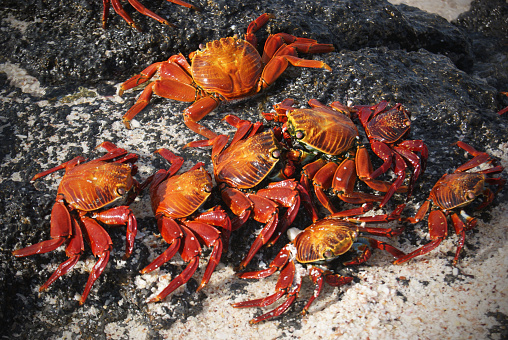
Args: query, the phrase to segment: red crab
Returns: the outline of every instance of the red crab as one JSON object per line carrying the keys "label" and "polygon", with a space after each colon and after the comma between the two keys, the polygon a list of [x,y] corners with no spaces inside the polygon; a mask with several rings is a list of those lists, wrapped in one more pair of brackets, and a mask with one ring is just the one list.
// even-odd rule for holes
{"label": "red crab", "polygon": [[189,263],[183,272],[173,279],[167,287],[149,302],[160,301],[189,280],[198,268],[201,251],[200,240],[208,247],[214,247],[200,285],[197,290],[202,289],[208,282],[221,257],[223,247],[222,234],[216,227],[222,227],[228,237],[231,229],[231,222],[226,213],[218,206],[199,214],[198,210],[211,194],[213,185],[211,177],[203,167],[203,163],[198,163],[188,171],[179,175],[175,175],[183,164],[183,158],[175,155],[167,149],[159,149],[157,152],[171,163],[170,170],[160,170],[154,175],[150,188],[152,206],[161,236],[170,245],[164,252],[140,272],[145,273],[153,271],[169,260],[178,252],[184,261]]}
{"label": "red crab", "polygon": [[[334,193],[342,200],[349,203],[358,204],[383,200],[383,196],[358,192],[353,191],[358,178],[373,189],[382,192],[388,192],[392,183],[371,179],[372,165],[367,150],[360,141],[358,130],[349,116],[349,109],[337,102],[327,106],[314,99],[309,100],[310,109],[301,109],[293,107],[294,100],[286,99],[281,103],[274,106],[276,113],[262,113],[267,120],[284,122],[283,128],[288,144],[298,144],[299,148],[293,152],[290,158],[304,164],[301,180],[302,185],[309,191],[309,180],[313,181],[314,191],[320,203],[332,213],[338,212],[324,192],[332,187]],[[400,186],[397,190],[402,191],[408,188]]]}
{"label": "red crab", "polygon": [[234,37],[222,38],[208,43],[200,50],[193,52],[189,55],[190,65],[182,54],[171,56],[167,61],[154,63],[139,74],[124,82],[119,90],[119,94],[151,79],[154,75],[158,74],[158,79],[149,83],[136,102],[123,117],[124,124],[129,128],[132,118],[146,107],[153,93],[163,97],[185,102],[194,102],[183,112],[185,124],[193,131],[210,139],[216,137],[215,133],[197,123],[224,101],[228,102],[247,98],[256,94],[273,83],[285,71],[289,64],[300,67],[324,68],[331,71],[329,66],[320,61],[297,58],[297,51],[307,53],[321,53],[334,51],[332,44],[320,44],[311,39],[295,37],[285,33],[280,33],[270,36],[265,43],[262,57],[256,49],[257,41],[254,33],[264,25],[274,16],[265,13],[252,22],[249,26],[244,40]]}
{"label": "red crab", "polygon": [[[106,29],[110,5],[112,5],[114,10],[118,14],[132,27],[138,30],[138,31],[142,31],[140,27],[136,25],[130,16],[123,8],[119,0],[103,0],[103,16],[102,20],[103,28]],[[176,27],[175,25],[170,23],[165,19],[144,7],[139,1],[135,0],[128,0],[129,3],[139,12],[158,21],[163,24],[171,26]],[[167,0],[167,1],[186,7],[190,8],[194,10],[200,10],[198,8],[192,5],[181,0]]]}
{"label": "red crab", "polygon": [[[232,230],[238,229],[251,217],[265,226],[255,240],[248,253],[240,264],[239,269],[243,269],[263,245],[274,243],[293,221],[299,209],[301,198],[306,202],[310,201],[306,192],[297,181],[287,178],[293,174],[294,170],[291,163],[285,164],[284,154],[286,151],[273,130],[262,131],[264,126],[259,122],[255,124],[228,114],[224,119],[238,129],[228,147],[228,136],[220,135],[212,139],[192,142],[187,145],[193,147],[213,146],[212,151],[212,160],[214,167],[214,175],[220,189],[222,198],[236,216],[232,221]],[[283,217],[279,219],[279,206],[287,208]]]}
{"label": "red crab", "polygon": [[[416,223],[423,219],[433,204],[435,206],[428,216],[428,223],[430,242],[410,253],[398,259],[394,263],[401,264],[417,256],[423,255],[433,250],[447,237],[448,229],[447,216],[451,215],[451,219],[456,233],[460,237],[453,262],[455,266],[459,258],[460,252],[464,245],[466,231],[476,227],[477,219],[469,216],[462,209],[459,216],[455,210],[469,205],[479,196],[484,196],[484,200],[476,209],[482,209],[491,203],[496,195],[506,183],[505,179],[494,177],[488,177],[488,174],[497,174],[505,169],[494,159],[486,153],[478,151],[466,143],[460,141],[456,144],[474,157],[451,173],[443,175],[434,186],[430,193],[429,198],[421,205],[414,218],[406,218],[411,223]],[[489,168],[473,172],[465,172],[483,164],[489,164]],[[496,185],[497,189],[494,194],[485,184]]]}
{"label": "red crab", "polygon": [[[360,233],[369,233],[382,236],[394,236],[390,233],[385,233],[379,228],[361,227],[354,223],[330,216],[314,223],[296,235],[292,241],[284,247],[270,264],[267,269],[239,274],[240,279],[259,279],[267,277],[278,271],[280,271],[274,294],[258,299],[234,303],[233,307],[239,308],[244,307],[265,307],[274,303],[286,295],[287,299],[276,308],[251,320],[252,324],[278,316],[285,312],[294,302],[298,296],[302,285],[302,272],[296,268],[301,264],[308,265],[305,273],[309,275],[315,286],[314,292],[303,309],[302,314],[306,314],[313,301],[319,296],[324,282],[332,286],[340,286],[351,282],[353,278],[335,274],[326,268],[327,263],[347,253],[357,253],[353,259],[343,262],[344,266],[364,263],[371,257],[373,249],[384,249],[398,259],[405,254],[387,243],[368,237],[360,236]],[[386,217],[385,221],[398,219],[402,210],[398,209],[391,215]]]}
{"label": "red crab", "polygon": [[428,148],[422,140],[405,140],[410,131],[411,122],[409,113],[399,103],[388,110],[388,102],[383,101],[373,106],[355,106],[360,121],[364,128],[372,149],[374,153],[384,161],[382,165],[370,174],[370,178],[374,179],[386,172],[391,168],[397,176],[397,178],[390,187],[383,200],[380,204],[380,207],[384,206],[402,184],[406,176],[407,165],[411,165],[413,169],[412,175],[408,187],[408,198],[412,193],[414,184],[419,176],[424,172],[428,155]]}
{"label": "red crab", "polygon": [[48,280],[40,287],[40,291],[47,289],[54,281],[71,270],[77,262],[84,249],[83,234],[87,240],[92,250],[93,254],[99,258],[90,274],[79,303],[84,303],[94,283],[104,270],[108,262],[112,244],[110,236],[98,222],[111,226],[127,225],[125,259],[132,254],[137,228],[136,218],[128,206],[119,204],[130,204],[143,187],[132,176],[138,171],[135,163],[139,156],[131,154],[109,142],[104,142],[98,146],[106,149],[109,153],[99,158],[83,163],[86,158],[79,156],[58,166],[35,175],[31,180],[34,181],[49,174],[62,169],[66,170],[58,188],[56,201],[52,209],[51,218],[51,240],[44,241],[12,252],[14,256],[21,257],[51,252],[66,242],[66,255],[70,258],[62,263]]}

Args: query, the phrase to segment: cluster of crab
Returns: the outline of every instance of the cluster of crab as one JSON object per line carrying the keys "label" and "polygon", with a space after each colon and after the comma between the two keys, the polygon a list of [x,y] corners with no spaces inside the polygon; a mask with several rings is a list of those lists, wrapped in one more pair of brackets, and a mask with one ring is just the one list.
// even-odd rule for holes
{"label": "cluster of crab", "polygon": [[[324,282],[336,287],[351,282],[354,278],[339,275],[326,265],[342,257],[344,266],[362,264],[370,258],[374,249],[385,250],[395,258],[394,263],[400,264],[431,251],[447,236],[449,216],[459,238],[454,264],[458,261],[467,231],[476,225],[476,219],[467,215],[462,209],[481,196],[485,199],[477,208],[482,209],[491,203],[507,180],[494,176],[504,169],[495,158],[460,141],[456,145],[471,155],[471,159],[438,181],[414,217],[402,218],[405,204],[400,204],[390,213],[366,216],[375,207],[382,210],[397,192],[411,197],[416,182],[426,168],[428,150],[423,140],[408,140],[411,124],[410,116],[400,103],[391,107],[384,101],[372,106],[346,106],[338,102],[325,105],[315,100],[308,101],[310,108],[298,108],[290,98],[274,106],[274,112],[262,114],[277,127],[270,128],[261,122],[250,122],[229,114],[223,119],[237,129],[231,141],[228,135],[217,135],[198,122],[222,102],[246,98],[273,84],[289,65],[329,69],[323,62],[299,58],[296,53],[324,53],[333,51],[333,46],[281,33],[269,37],[261,55],[257,52],[255,32],[273,16],[264,13],[249,25],[245,39],[233,37],[213,41],[189,56],[190,63],[180,54],[152,65],[123,84],[119,93],[158,77],[148,84],[135,104],[124,116],[126,126],[148,103],[153,93],[164,97],[193,103],[184,112],[184,124],[207,139],[191,142],[185,147],[210,147],[214,181],[201,162],[185,172],[178,173],[185,160],[164,148],[155,151],[171,164],[168,170],[162,169],[140,183],[135,180],[137,156],[106,141],[99,145],[108,151],[106,155],[87,162],[80,156],[34,176],[33,181],[59,170],[65,169],[51,214],[51,239],[14,251],[14,255],[20,257],[49,252],[65,244],[68,257],[40,289],[44,290],[58,278],[71,270],[84,250],[84,235],[97,259],[80,300],[84,303],[95,281],[106,267],[113,242],[102,225],[123,225],[127,228],[125,259],[132,255],[137,228],[136,218],[128,206],[144,188],[149,187],[153,211],[161,237],[170,246],[140,272],[147,273],[159,268],[179,253],[187,267],[149,302],[160,301],[189,280],[198,268],[203,246],[213,248],[198,291],[206,285],[229,245],[230,236],[251,218],[264,225],[238,267],[239,277],[259,279],[280,272],[274,294],[263,298],[237,303],[233,307],[268,306],[285,297],[285,301],[271,311],[252,319],[254,323],[281,315],[292,305],[303,284],[296,267],[304,265],[316,289],[304,308],[303,314],[319,295]],[[407,254],[388,243],[369,236],[392,238],[405,231],[402,223],[396,228],[380,228],[369,224],[394,221],[416,223],[425,218],[430,209],[428,224],[430,242]],[[242,272],[264,246],[271,246],[288,230],[291,242],[283,247],[267,268],[258,271]],[[289,229],[300,212],[308,214],[313,223],[301,232]],[[218,188],[223,204],[204,211],[200,209],[210,197],[215,183]],[[380,158],[380,166],[374,170],[368,149]],[[377,179],[389,171],[396,175],[393,182]],[[355,207],[340,211],[334,200],[339,200]],[[369,142],[363,142],[355,120],[364,130]],[[358,191],[358,179],[370,192]]]}

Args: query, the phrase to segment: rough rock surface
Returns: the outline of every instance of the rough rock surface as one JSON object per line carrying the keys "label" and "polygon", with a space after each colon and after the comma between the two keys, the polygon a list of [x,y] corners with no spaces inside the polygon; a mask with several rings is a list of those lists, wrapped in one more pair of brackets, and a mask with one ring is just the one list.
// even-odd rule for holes
{"label": "rough rock surface", "polygon": [[[197,273],[186,286],[168,297],[163,303],[147,305],[144,299],[160,289],[182,270],[182,262],[174,261],[159,272],[143,276],[138,271],[166,247],[153,234],[157,232],[146,194],[133,204],[140,225],[133,258],[122,262],[124,231],[120,228],[110,230],[114,245],[109,266],[95,284],[85,305],[79,308],[76,297],[81,293],[94,260],[88,248],[73,271],[55,282],[48,291],[38,294],[38,288],[66,257],[63,250],[16,260],[10,251],[49,238],[49,217],[60,176],[49,176],[32,184],[28,181],[37,173],[79,155],[94,158],[102,153],[93,149],[105,139],[140,155],[140,179],[167,165],[151,152],[163,146],[185,157],[187,169],[197,161],[208,161],[208,150],[182,149],[183,144],[199,138],[185,127],[180,113],[188,104],[157,98],[136,118],[138,127],[126,131],[120,117],[133,103],[141,91],[129,91],[121,98],[116,95],[116,86],[150,64],[180,52],[186,55],[199,48],[200,43],[245,32],[248,23],[265,11],[276,15],[258,35],[261,45],[269,33],[284,32],[333,44],[337,52],[309,57],[326,62],[334,71],[290,68],[271,88],[251,100],[223,106],[203,120],[203,124],[219,132],[231,132],[220,119],[229,112],[254,121],[285,98],[296,98],[302,107],[313,97],[326,104],[335,100],[354,105],[378,103],[381,99],[401,103],[412,113],[412,138],[425,140],[430,150],[428,170],[418,183],[405,213],[412,214],[440,176],[462,164],[465,156],[452,144],[459,139],[501,158],[508,167],[507,118],[495,113],[508,104],[508,98],[499,93],[508,90],[508,4],[503,0],[474,1],[470,10],[451,23],[442,18],[405,5],[395,6],[384,0],[281,0],[245,2],[225,0],[191,1],[203,11],[197,12],[163,1],[153,1],[147,6],[179,27],[166,27],[126,7],[145,32],[136,32],[111,10],[108,29],[101,29],[102,4],[97,0],[21,1],[3,1],[0,24],[0,209],[0,328],[5,338],[92,338],[107,339],[180,337],[199,334],[195,322],[216,338],[226,334],[249,339],[247,320],[257,311],[235,310],[228,305],[238,300],[265,295],[273,289],[275,278],[267,286],[235,279],[232,268],[239,262],[259,225],[253,222],[233,236],[233,245],[206,289],[194,293],[200,278]],[[365,267],[350,269],[361,279],[341,289],[325,288],[314,312],[325,321],[319,329],[317,317],[302,318],[299,313],[311,291],[310,282],[303,298],[283,316],[259,327],[254,334],[283,338],[311,334],[327,337],[349,334],[354,337],[391,338],[409,334],[406,318],[418,313],[435,315],[434,310],[446,311],[448,291],[463,293],[489,282],[497,282],[499,276],[470,272],[483,261],[501,258],[500,278],[506,275],[506,234],[489,226],[490,221],[504,221],[497,213],[506,214],[507,189],[484,211],[475,213],[487,230],[468,233],[463,267],[458,273],[449,265],[456,236],[425,258],[405,267],[390,265],[390,258],[380,254]],[[447,315],[432,325],[414,324],[414,335],[431,338],[436,334],[505,338],[508,306],[493,296],[506,296],[507,286],[493,286],[491,299],[462,302],[468,309],[470,304],[480,306],[481,316],[471,314]],[[426,223],[420,223],[393,242],[407,252],[425,240]],[[253,261],[252,270],[258,261],[268,262],[287,240],[283,240]],[[437,303],[428,296],[444,290],[443,301]],[[331,315],[342,315],[345,319],[326,321]],[[355,303],[363,316],[359,318],[354,311]],[[457,322],[445,331],[445,322]],[[403,201],[402,196],[387,208]],[[467,322],[479,320],[473,327]],[[228,331],[220,330],[228,322]]]}

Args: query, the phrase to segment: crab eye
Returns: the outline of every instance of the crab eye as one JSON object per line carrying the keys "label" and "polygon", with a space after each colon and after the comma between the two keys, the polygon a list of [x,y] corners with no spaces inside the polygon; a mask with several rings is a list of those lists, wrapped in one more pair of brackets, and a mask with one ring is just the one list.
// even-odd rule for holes
{"label": "crab eye", "polygon": [[276,150],[272,152],[272,157],[276,159],[278,159],[279,158],[281,154],[280,150]]}
{"label": "crab eye", "polygon": [[475,195],[472,191],[468,191],[466,195],[469,200],[474,200],[476,196]]}
{"label": "crab eye", "polygon": [[333,252],[332,251],[328,249],[328,250],[325,251],[323,255],[324,255],[325,258],[330,258],[334,256]]}
{"label": "crab eye", "polygon": [[295,135],[295,136],[297,139],[301,139],[304,138],[305,135],[303,131],[297,131]]}
{"label": "crab eye", "polygon": [[125,188],[122,187],[117,189],[117,193],[121,196],[125,195],[126,191]]}

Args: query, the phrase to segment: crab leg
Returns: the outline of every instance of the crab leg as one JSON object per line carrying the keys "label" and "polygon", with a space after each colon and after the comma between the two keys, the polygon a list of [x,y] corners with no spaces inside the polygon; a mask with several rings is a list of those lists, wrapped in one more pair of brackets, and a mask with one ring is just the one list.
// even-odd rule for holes
{"label": "crab leg", "polygon": [[237,274],[239,278],[246,279],[259,279],[267,277],[284,267],[289,260],[290,254],[290,250],[289,245],[285,245],[271,263],[269,265],[267,269],[259,270],[260,271],[246,272]]}
{"label": "crab leg", "polygon": [[254,324],[264,320],[278,316],[284,313],[294,302],[297,297],[301,287],[302,280],[298,280],[296,284],[293,285],[293,280],[296,269],[294,264],[291,260],[280,273],[275,289],[276,293],[264,298],[241,302],[233,304],[233,307],[237,308],[258,306],[261,307],[270,305],[280,299],[283,295],[287,294],[288,296],[287,300],[271,311],[257,317],[251,320],[250,323]]}
{"label": "crab leg", "polygon": [[245,38],[245,40],[255,47],[257,47],[257,38],[254,33],[256,32],[265,25],[271,19],[275,18],[275,16],[271,14],[267,13],[264,13],[250,23],[246,31]]}
{"label": "crab leg", "polygon": [[437,247],[447,235],[447,230],[448,226],[445,215],[442,211],[438,210],[433,210],[429,215],[428,219],[429,235],[431,242],[430,242],[410,253],[397,259],[393,264],[400,264],[406,262],[411,259],[417,256],[423,255],[428,253]]}
{"label": "crab leg", "polygon": [[17,257],[21,257],[30,256],[30,255],[47,253],[56,249],[64,243],[66,239],[72,236],[72,222],[71,217],[67,209],[63,203],[57,201],[52,208],[51,219],[51,228],[50,232],[51,240],[43,241],[24,248],[13,251],[12,254]]}
{"label": "crab leg", "polygon": [[217,135],[207,128],[201,125],[197,122],[207,115],[219,106],[220,100],[214,97],[207,96],[199,99],[191,105],[185,109],[183,114],[184,118],[184,122],[187,127],[193,131],[207,138],[211,139],[217,136]]}
{"label": "crab leg", "polygon": [[269,241],[276,229],[278,224],[278,209],[277,204],[266,198],[253,194],[248,196],[253,204],[253,216],[256,221],[266,224],[263,228],[252,244],[247,254],[241,262],[237,269],[241,270],[247,266],[259,249]]}
{"label": "crab leg", "polygon": [[109,161],[121,157],[123,157],[119,159],[115,162],[122,163],[128,163],[133,164],[137,161],[139,157],[135,154],[129,153],[123,148],[119,148],[114,144],[108,141],[104,141],[95,148],[96,149],[103,147],[108,153],[94,160],[96,161]]}
{"label": "crab leg", "polygon": [[280,205],[287,208],[286,212],[282,218],[276,230],[267,244],[271,247],[293,222],[296,216],[300,206],[300,197],[296,187],[297,183],[292,180],[286,180],[281,182],[271,183],[266,189],[262,189],[257,192],[257,194],[273,201],[274,201]]}
{"label": "crab leg", "polygon": [[407,167],[404,160],[398,153],[394,153],[395,164],[393,168],[395,173],[397,177],[395,181],[391,184],[379,206],[381,208],[385,206],[388,201],[393,195],[397,190],[403,190],[408,191],[406,186],[405,189],[401,189],[402,184],[405,178],[405,171]]}
{"label": "crab leg", "polygon": [[213,247],[213,249],[207,266],[200,285],[197,289],[197,291],[201,290],[208,282],[214,270],[220,261],[223,246],[220,232],[212,226],[208,224],[200,222],[195,221],[194,221],[184,223],[191,230],[197,234],[205,243],[209,247]]}
{"label": "crab leg", "polygon": [[263,54],[262,61],[266,63],[275,56],[289,55],[297,57],[296,51],[304,53],[324,53],[333,52],[334,48],[332,44],[327,44],[317,43],[317,41],[312,39],[296,37],[286,33],[277,33],[269,36],[265,44]]}
{"label": "crab leg", "polygon": [[414,184],[420,175],[425,170],[426,166],[426,160],[428,156],[424,156],[423,150],[421,153],[421,158],[417,156],[414,152],[415,150],[408,149],[407,145],[402,145],[406,142],[422,142],[422,145],[426,148],[425,144],[421,141],[404,141],[398,146],[394,147],[394,150],[401,155],[404,159],[410,163],[413,168],[412,174],[410,180],[408,187],[408,194],[407,192],[408,197],[411,196],[414,188]]}
{"label": "crab leg", "polygon": [[227,248],[229,244],[229,239],[231,232],[231,222],[229,217],[226,212],[222,210],[220,206],[218,206],[205,212],[196,217],[194,221],[202,222],[213,226],[222,228],[221,235],[223,240],[224,252],[227,252]]}
{"label": "crab leg", "polygon": [[[345,159],[337,168],[333,176],[333,181],[332,186],[334,191],[340,199],[346,202],[357,204],[380,201],[383,200],[381,196],[363,193],[354,192],[354,188],[356,180],[356,175],[358,167],[357,163],[352,159]],[[364,181],[365,183],[372,187],[373,185],[373,181]],[[381,188],[375,187],[376,190]],[[362,177],[358,176],[361,180]]]}
{"label": "crab leg", "polygon": [[33,182],[38,179],[43,177],[56,171],[63,169],[71,168],[86,160],[83,156],[78,156],[53,168],[44,171],[35,175],[30,181]]}
{"label": "crab leg", "polygon": [[302,315],[306,315],[308,312],[308,310],[315,299],[320,295],[322,288],[324,280],[323,279],[325,272],[324,270],[314,266],[312,266],[309,272],[309,275],[315,285],[315,288],[313,293],[305,306],[302,311]]}
{"label": "crab leg", "polygon": [[[123,8],[119,0],[103,0],[103,19],[102,17],[103,28],[106,28],[109,11],[110,1],[116,13],[120,15],[130,26],[136,29],[141,32],[142,31],[140,27],[136,25],[132,19]],[[170,25],[168,26],[176,27],[176,25],[170,23],[166,20],[148,9],[136,0],[128,0],[131,5],[139,12],[158,21],[163,24]],[[199,8],[192,5],[181,0],[166,0],[170,2],[199,11]]]}
{"label": "crab leg", "polygon": [[[129,3],[140,13],[160,22],[161,23],[169,26],[176,27],[176,25],[170,23],[165,19],[156,14],[148,9],[139,2],[136,0],[128,0]],[[175,1],[171,1],[169,2],[173,2]],[[112,0],[115,1],[117,0]]]}
{"label": "crab leg", "polygon": [[123,117],[123,121],[127,128],[130,128],[130,121],[142,110],[148,105],[153,93],[165,98],[172,99],[184,102],[193,102],[196,98],[196,89],[192,86],[178,81],[167,79],[162,80],[157,80],[149,84],[143,91],[136,102],[127,112]]}
{"label": "crab leg", "polygon": [[182,54],[180,54],[171,56],[166,62],[157,62],[152,64],[146,68],[139,74],[132,77],[123,83],[120,87],[118,95],[122,96],[125,91],[144,83],[152,78],[157,72],[160,78],[172,80],[183,83],[188,85],[192,84],[192,78],[190,75],[190,66],[185,58]]}
{"label": "crab leg", "polygon": [[59,266],[47,281],[40,287],[39,291],[43,291],[47,289],[53,282],[61,276],[64,275],[72,269],[78,261],[80,256],[84,250],[84,244],[81,230],[74,219],[72,219],[72,233],[73,235],[70,239],[68,244],[66,248],[66,255],[70,258],[59,265]]}
{"label": "crab leg", "polygon": [[487,162],[492,160],[489,154],[482,152],[478,151],[471,146],[463,142],[459,141],[455,144],[473,156],[473,158],[461,166],[456,169],[455,172],[462,172],[473,168]]}
{"label": "crab leg", "polygon": [[107,26],[107,22],[109,11],[109,3],[111,2],[112,6],[116,13],[120,15],[130,26],[134,28],[140,32],[142,31],[140,27],[136,25],[132,19],[129,15],[123,8],[120,3],[120,0],[103,0],[103,17],[102,21],[104,30]]}
{"label": "crab leg", "polygon": [[282,296],[286,294],[288,288],[292,284],[295,273],[295,266],[293,262],[289,262],[281,271],[275,288],[275,293],[266,297],[262,298],[256,299],[235,303],[232,306],[235,308],[262,307],[268,306],[274,303],[279,300]]}
{"label": "crab leg", "polygon": [[134,247],[135,238],[137,233],[137,223],[136,219],[134,215],[128,206],[119,206],[93,215],[92,217],[103,223],[110,225],[126,225],[126,250],[123,259],[129,258],[133,251]]}
{"label": "crab leg", "polygon": [[[455,265],[457,264],[460,254],[460,253],[464,246],[465,240],[465,231],[468,229],[464,223],[456,213],[454,213],[451,217],[453,224],[455,232],[459,237],[459,240],[455,256],[452,263]],[[475,225],[476,224],[476,220],[473,221],[475,222],[471,221],[471,225]]]}
{"label": "crab leg", "polygon": [[180,226],[185,235],[181,251],[181,256],[184,261],[188,263],[185,269],[176,277],[172,280],[166,288],[155,297],[149,300],[148,302],[156,302],[163,299],[179,287],[188,282],[199,266],[199,262],[201,250],[198,240],[191,230],[184,226]]}
{"label": "crab leg", "polygon": [[262,321],[282,315],[294,302],[298,296],[300,289],[301,289],[302,281],[300,280],[295,286],[291,288],[291,290],[287,293],[288,297],[286,301],[273,310],[257,317],[251,320],[249,323],[254,324],[258,323]]}
{"label": "crab leg", "polygon": [[226,205],[229,207],[235,216],[231,222],[231,227],[232,231],[239,229],[248,219],[252,213],[253,205],[252,201],[243,193],[239,190],[227,187],[221,187],[221,196]]}
{"label": "crab leg", "polygon": [[287,55],[282,56],[276,56],[271,59],[266,65],[262,73],[259,87],[265,88],[273,84],[287,68],[289,64],[290,64],[296,67],[321,68],[331,71],[331,69],[328,65],[321,61],[313,60],[302,59],[295,56]]}
{"label": "crab leg", "polygon": [[[364,146],[358,148],[355,161],[356,167],[356,171],[359,178],[371,188],[378,191],[383,192],[389,192],[395,189],[392,189],[392,183],[372,179],[371,175],[372,173],[372,165],[366,149]],[[396,163],[396,170],[400,175],[402,172],[401,167],[406,168],[405,164],[402,158],[398,154],[394,154]],[[407,192],[407,187],[399,185],[398,186],[395,191],[398,192]],[[396,181],[400,181],[399,177]]]}
{"label": "crab leg", "polygon": [[169,218],[163,216],[157,220],[158,224],[158,228],[165,242],[169,244],[169,246],[166,250],[147,266],[143,269],[141,271],[142,274],[150,272],[158,268],[163,264],[170,260],[178,251],[180,247],[181,241],[183,237],[183,233],[177,223],[173,219]]}
{"label": "crab leg", "polygon": [[121,85],[119,92],[120,96],[127,90],[137,86],[146,82],[158,73],[159,78],[148,85],[143,91],[134,105],[127,112],[123,117],[124,123],[129,129],[129,122],[142,110],[147,106],[153,93],[165,98],[173,99],[185,102],[192,102],[196,100],[198,96],[196,88],[192,86],[193,80],[190,74],[190,66],[183,55],[180,54],[171,56],[166,62],[157,62],[144,69],[141,73],[130,78]]}
{"label": "crab leg", "polygon": [[86,231],[85,237],[86,236],[92,250],[92,253],[99,258],[99,259],[94,266],[89,276],[79,303],[82,305],[85,301],[94,283],[104,270],[108,262],[111,248],[112,248],[112,242],[108,233],[93,219],[83,216],[81,219]]}

